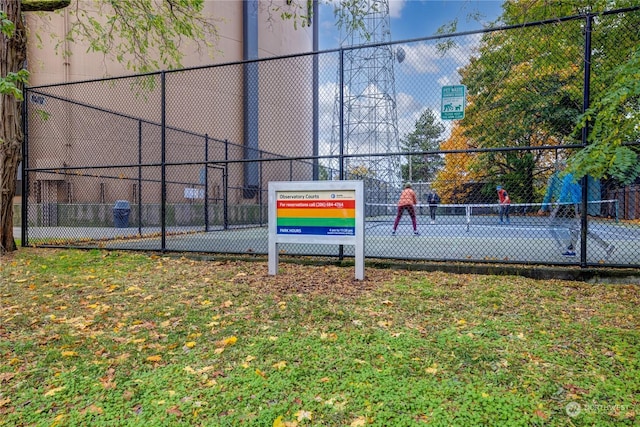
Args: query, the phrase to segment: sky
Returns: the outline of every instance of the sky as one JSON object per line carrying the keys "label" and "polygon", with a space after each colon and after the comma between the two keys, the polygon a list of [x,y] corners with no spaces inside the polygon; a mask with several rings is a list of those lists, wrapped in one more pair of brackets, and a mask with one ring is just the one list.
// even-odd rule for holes
{"label": "sky", "polygon": [[[459,76],[454,70],[467,63],[474,44],[480,43],[480,35],[457,40],[460,48],[451,50],[444,56],[438,53],[434,42],[424,41],[396,44],[393,49],[400,47],[406,52],[406,58],[401,65],[395,65],[395,111],[397,115],[397,126],[400,139],[415,128],[415,122],[426,109],[431,109],[438,118],[442,107],[442,86],[460,84]],[[457,19],[458,24],[456,32],[479,30],[483,29],[485,24],[496,20],[502,12],[502,1],[486,0],[389,0],[390,16],[390,41],[414,40],[435,35],[438,28]],[[335,121],[334,101],[338,92],[337,75],[337,54],[322,56],[320,63],[328,70],[320,82],[321,123],[331,123]],[[340,32],[336,26],[332,6],[320,2],[319,51],[340,48]],[[321,130],[321,153],[328,154],[331,150],[331,131]],[[445,129],[445,139],[451,130],[453,123],[448,120],[443,122]],[[379,89],[372,82],[366,90],[369,94],[374,93]],[[345,91],[349,92],[352,88],[346,82]],[[479,20],[469,18],[480,15]]]}
{"label": "sky", "polygon": [[[389,5],[391,36],[391,41],[397,41],[425,37],[434,35],[437,29],[457,18],[458,22],[458,32],[462,31],[482,29],[482,22],[494,21],[502,11],[502,1],[488,0],[389,0]],[[319,17],[320,17],[320,31],[319,44],[320,50],[332,49],[339,47],[339,34],[334,23],[333,6],[321,2]],[[477,13],[481,15],[480,23],[469,17]]]}

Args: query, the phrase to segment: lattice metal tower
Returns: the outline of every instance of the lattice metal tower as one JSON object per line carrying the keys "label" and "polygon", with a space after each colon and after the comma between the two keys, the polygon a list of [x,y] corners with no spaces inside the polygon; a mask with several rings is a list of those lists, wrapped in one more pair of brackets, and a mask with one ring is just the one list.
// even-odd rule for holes
{"label": "lattice metal tower", "polygon": [[[341,154],[341,141],[340,128],[342,124],[343,154],[348,155],[366,154],[366,157],[347,158],[344,167],[344,177],[349,179],[362,174],[392,185],[399,184],[401,180],[400,156],[377,156],[372,154],[399,153],[394,68],[395,57],[393,45],[387,44],[363,48],[355,47],[359,45],[386,43],[391,41],[389,18],[389,0],[374,0],[365,2],[369,8],[363,17],[364,29],[349,28],[341,31],[341,44],[343,55],[343,68],[338,70],[338,85],[334,106],[332,134],[330,147],[331,155]],[[339,160],[331,160],[330,166],[334,174],[339,170]],[[404,52],[399,51],[397,57],[400,62],[404,57]],[[341,71],[343,78],[343,93],[340,93]]]}

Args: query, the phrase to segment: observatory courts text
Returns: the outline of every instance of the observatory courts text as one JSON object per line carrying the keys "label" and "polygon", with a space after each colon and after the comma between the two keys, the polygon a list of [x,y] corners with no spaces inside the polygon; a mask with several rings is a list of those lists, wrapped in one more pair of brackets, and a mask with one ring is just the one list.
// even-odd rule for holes
{"label": "observatory courts text", "polygon": [[317,194],[290,194],[292,195],[284,194],[278,194],[278,198],[281,199],[319,199],[321,195]]}

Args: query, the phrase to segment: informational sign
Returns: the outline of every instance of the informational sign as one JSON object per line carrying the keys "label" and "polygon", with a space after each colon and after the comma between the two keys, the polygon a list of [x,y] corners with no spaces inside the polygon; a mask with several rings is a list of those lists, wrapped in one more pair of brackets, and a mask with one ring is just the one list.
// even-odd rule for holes
{"label": "informational sign", "polygon": [[204,189],[190,188],[185,188],[184,191],[184,198],[191,199],[204,199]]}
{"label": "informational sign", "polygon": [[355,190],[345,190],[341,191],[276,191],[277,234],[313,235],[326,236],[355,236]]}
{"label": "informational sign", "polygon": [[275,275],[277,271],[278,256],[279,252],[277,247],[279,243],[343,244],[355,246],[356,268],[356,278],[362,280],[364,276],[364,212],[363,181],[300,181],[298,182],[269,182],[269,274]]}
{"label": "informational sign", "polygon": [[465,115],[466,97],[466,85],[455,85],[451,86],[442,86],[441,111],[441,120],[456,120],[463,119]]}

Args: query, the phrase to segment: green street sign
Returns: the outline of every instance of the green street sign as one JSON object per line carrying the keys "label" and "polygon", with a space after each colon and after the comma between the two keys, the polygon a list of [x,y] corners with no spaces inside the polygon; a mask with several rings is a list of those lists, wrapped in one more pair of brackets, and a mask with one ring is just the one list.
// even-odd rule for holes
{"label": "green street sign", "polygon": [[466,94],[466,85],[453,85],[451,86],[442,86],[441,111],[441,120],[457,120],[465,118]]}

